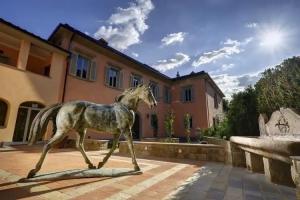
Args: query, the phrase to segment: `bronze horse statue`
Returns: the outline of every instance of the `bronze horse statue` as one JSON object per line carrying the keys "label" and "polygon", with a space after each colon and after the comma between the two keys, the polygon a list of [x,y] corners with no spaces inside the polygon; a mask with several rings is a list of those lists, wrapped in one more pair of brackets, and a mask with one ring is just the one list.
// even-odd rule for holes
{"label": "bronze horse statue", "polygon": [[135,113],[137,110],[140,100],[142,100],[151,107],[158,105],[149,86],[150,85],[140,85],[135,88],[129,88],[116,98],[115,103],[108,105],[98,104],[85,101],[74,101],[53,105],[40,111],[35,118],[31,126],[29,138],[29,145],[33,144],[40,138],[42,138],[46,131],[47,125],[51,119],[54,123],[54,128],[56,131],[54,135],[43,148],[42,154],[35,168],[30,171],[27,177],[28,178],[34,177],[36,173],[40,170],[46,155],[53,146],[63,140],[65,136],[69,131],[73,130],[78,133],[77,141],[76,145],[90,169],[96,168],[87,156],[83,146],[83,142],[85,137],[87,128],[93,129],[113,134],[113,143],[112,147],[108,153],[98,165],[100,169],[107,161],[117,146],[120,137],[123,133],[128,144],[132,159],[134,170],[139,171],[140,169],[136,160],[132,139],[132,133],[131,129],[135,120]]}

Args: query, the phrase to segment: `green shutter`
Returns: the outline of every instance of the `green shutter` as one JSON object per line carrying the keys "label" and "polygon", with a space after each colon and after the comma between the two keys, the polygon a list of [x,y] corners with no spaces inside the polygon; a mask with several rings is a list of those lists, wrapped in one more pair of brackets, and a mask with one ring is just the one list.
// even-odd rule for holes
{"label": "green shutter", "polygon": [[185,95],[185,88],[181,88],[181,92],[180,96],[181,102],[184,102],[185,98],[184,99]]}
{"label": "green shutter", "polygon": [[109,70],[110,68],[109,67],[105,67],[105,73],[104,74],[105,76],[104,81],[105,79],[105,84],[108,85],[109,85]]}
{"label": "green shutter", "polygon": [[160,99],[159,85],[157,83],[156,87],[156,91],[157,101],[161,100]]}
{"label": "green shutter", "polygon": [[191,86],[191,101],[193,102],[195,99],[195,93],[194,88],[195,87]]}
{"label": "green shutter", "polygon": [[133,75],[130,75],[130,79],[129,82],[130,80],[129,85],[131,87],[135,86],[133,84]]}
{"label": "green shutter", "polygon": [[121,71],[119,71],[118,84],[118,88],[121,89],[123,88],[123,72]]}
{"label": "green shutter", "polygon": [[77,61],[78,55],[74,53],[72,53],[71,56],[70,64],[69,65],[69,74],[76,76],[77,66]]}
{"label": "green shutter", "polygon": [[89,80],[92,81],[96,81],[97,75],[97,69],[96,62],[92,61],[90,64],[89,75]]}

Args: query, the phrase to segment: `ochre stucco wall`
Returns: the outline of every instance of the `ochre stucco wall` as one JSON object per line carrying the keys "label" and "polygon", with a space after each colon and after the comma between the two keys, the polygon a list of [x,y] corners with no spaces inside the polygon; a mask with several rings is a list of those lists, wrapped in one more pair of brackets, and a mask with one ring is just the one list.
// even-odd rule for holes
{"label": "ochre stucco wall", "polygon": [[5,127],[0,127],[0,141],[12,141],[18,109],[20,104],[27,101],[32,101],[40,103],[46,106],[62,101],[61,100],[63,84],[63,79],[65,71],[66,61],[66,56],[54,52],[52,56],[51,62],[51,66],[50,77],[47,77],[30,72],[18,69],[18,68],[6,65],[0,63],[0,87],[1,85],[0,99],[4,99],[8,104],[8,110],[7,119]]}

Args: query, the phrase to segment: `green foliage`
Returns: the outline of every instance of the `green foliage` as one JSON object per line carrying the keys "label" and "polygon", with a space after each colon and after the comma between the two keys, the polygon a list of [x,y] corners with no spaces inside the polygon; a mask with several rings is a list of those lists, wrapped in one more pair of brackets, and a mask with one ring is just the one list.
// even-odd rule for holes
{"label": "green foliage", "polygon": [[191,128],[190,125],[191,115],[188,113],[187,112],[184,116],[184,123],[185,129],[187,136],[187,142],[189,143],[191,142],[190,137]]}
{"label": "green foliage", "polygon": [[203,131],[203,135],[212,137],[216,137],[224,139],[229,139],[232,133],[231,130],[229,123],[227,118],[225,118],[225,119],[214,127],[213,127],[206,129]]}
{"label": "green foliage", "polygon": [[173,125],[175,120],[175,116],[173,111],[169,111],[166,116],[165,119],[164,123],[166,132],[169,138],[171,138],[172,137],[174,133],[174,129]]}
{"label": "green foliage", "polygon": [[262,75],[262,78],[257,82],[255,86],[257,93],[258,105],[258,109],[260,113],[265,113],[269,115],[273,112],[281,107],[289,107],[294,109],[300,111],[300,57],[294,57],[286,60],[281,64],[276,66],[275,68],[265,70]]}
{"label": "green foliage", "polygon": [[222,99],[223,109],[224,112],[227,113],[229,109],[229,101],[225,99]]}
{"label": "green foliage", "polygon": [[258,120],[259,112],[258,114],[257,107],[257,96],[256,92],[253,87],[249,86],[249,87],[244,90],[246,91],[242,91],[237,93],[232,96],[232,99],[229,105],[229,110],[227,114],[228,121],[229,125],[229,128],[232,135],[245,136],[254,136],[259,135]]}

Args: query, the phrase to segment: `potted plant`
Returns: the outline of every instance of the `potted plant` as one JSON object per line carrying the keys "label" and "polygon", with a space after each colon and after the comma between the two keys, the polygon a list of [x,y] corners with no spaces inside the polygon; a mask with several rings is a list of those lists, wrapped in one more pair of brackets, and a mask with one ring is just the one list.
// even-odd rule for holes
{"label": "potted plant", "polygon": [[191,141],[190,137],[191,127],[191,115],[188,113],[187,112],[184,116],[184,122],[185,130],[187,137],[187,142],[190,143]]}
{"label": "potted plant", "polygon": [[173,111],[171,111],[173,110],[169,111],[166,115],[164,123],[166,132],[168,137],[168,141],[171,142],[172,142],[172,137],[174,133],[174,129],[173,125],[175,120],[175,116]]}

